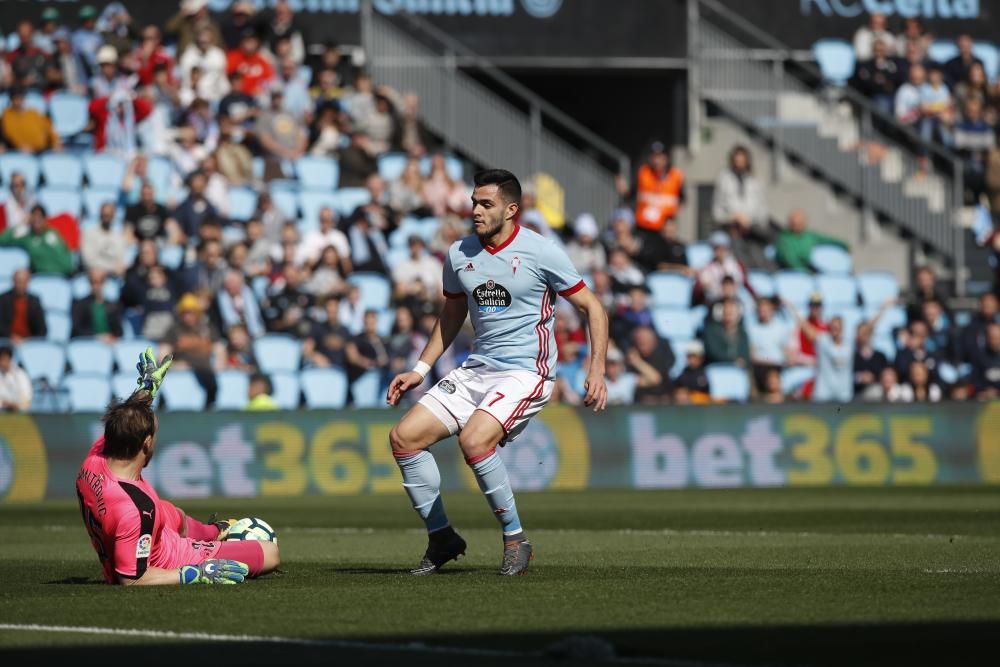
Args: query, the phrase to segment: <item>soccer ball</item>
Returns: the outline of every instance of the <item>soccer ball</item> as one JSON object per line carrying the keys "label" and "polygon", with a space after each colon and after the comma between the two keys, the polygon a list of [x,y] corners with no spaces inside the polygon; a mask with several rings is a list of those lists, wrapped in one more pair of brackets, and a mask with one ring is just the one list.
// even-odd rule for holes
{"label": "soccer ball", "polygon": [[229,541],[240,541],[244,540],[265,541],[277,543],[277,535],[275,531],[268,523],[261,519],[256,517],[247,517],[239,520],[230,527],[226,540]]}

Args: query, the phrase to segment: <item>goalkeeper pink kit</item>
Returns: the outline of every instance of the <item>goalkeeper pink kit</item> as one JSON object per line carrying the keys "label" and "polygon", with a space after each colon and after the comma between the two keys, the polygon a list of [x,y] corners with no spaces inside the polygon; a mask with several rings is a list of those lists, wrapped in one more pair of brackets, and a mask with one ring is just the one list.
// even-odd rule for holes
{"label": "goalkeeper pink kit", "polygon": [[[105,579],[110,583],[117,583],[117,575],[132,578],[142,577],[148,567],[171,569],[200,562],[210,558],[223,558],[241,561],[249,566],[251,576],[256,576],[263,567],[263,551],[259,543],[251,541],[222,542],[181,536],[183,513],[172,504],[159,498],[153,487],[143,479],[128,481],[117,478],[109,469],[103,453],[104,438],[100,437],[94,444],[80,468],[77,479],[77,494],[86,528],[103,567]],[[191,527],[198,524],[189,518],[189,532]]]}

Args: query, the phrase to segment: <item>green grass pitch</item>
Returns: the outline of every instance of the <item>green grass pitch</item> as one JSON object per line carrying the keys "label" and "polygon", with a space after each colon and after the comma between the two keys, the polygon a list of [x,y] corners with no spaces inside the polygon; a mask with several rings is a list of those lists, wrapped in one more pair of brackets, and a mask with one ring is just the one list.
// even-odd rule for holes
{"label": "green grass pitch", "polygon": [[[497,576],[501,537],[484,501],[478,494],[445,494],[452,522],[469,542],[469,554],[437,576],[416,579],[405,573],[421,556],[426,540],[405,496],[193,501],[178,504],[195,517],[260,515],[278,530],[284,571],[241,586],[128,589],[99,585],[100,572],[74,503],[0,507],[0,624],[31,624],[341,640],[354,643],[281,644],[213,643],[211,664],[337,663],[342,664],[541,664],[578,648],[591,657],[613,649],[616,656],[668,664],[963,664],[1000,662],[1000,488],[802,489],[636,492],[520,493],[519,509],[537,552],[530,574],[512,580]],[[99,647],[106,659],[151,662],[203,657],[206,647],[186,640],[0,629],[0,663],[18,664],[44,646],[54,659]],[[589,664],[572,658],[561,664]]]}

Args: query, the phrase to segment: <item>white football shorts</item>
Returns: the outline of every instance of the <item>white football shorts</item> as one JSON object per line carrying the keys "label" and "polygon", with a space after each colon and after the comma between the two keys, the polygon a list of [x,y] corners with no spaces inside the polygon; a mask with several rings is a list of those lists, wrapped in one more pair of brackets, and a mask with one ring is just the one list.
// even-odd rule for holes
{"label": "white football shorts", "polygon": [[451,435],[458,433],[466,424],[476,410],[483,410],[496,419],[504,429],[505,437],[501,444],[512,441],[523,431],[529,420],[545,406],[552,394],[554,382],[527,370],[499,370],[475,360],[468,360],[465,364],[455,369],[424,394],[418,402],[429,409],[448,429]]}

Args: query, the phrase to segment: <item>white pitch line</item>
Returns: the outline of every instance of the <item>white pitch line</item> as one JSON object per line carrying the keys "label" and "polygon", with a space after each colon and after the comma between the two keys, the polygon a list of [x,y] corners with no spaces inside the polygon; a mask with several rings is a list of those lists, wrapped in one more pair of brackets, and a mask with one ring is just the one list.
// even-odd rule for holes
{"label": "white pitch line", "polygon": [[[404,652],[502,658],[542,658],[544,653],[536,651],[511,651],[462,647],[435,646],[418,643],[400,644],[328,639],[315,639],[273,636],[216,634],[211,633],[82,626],[0,623],[0,631],[48,632],[53,633],[99,635],[140,638],[189,641],[226,642],[249,642],[365,650],[383,652]],[[645,665],[658,665],[666,667],[728,667],[728,665],[679,660],[648,658],[612,658],[610,662],[622,664]]]}

